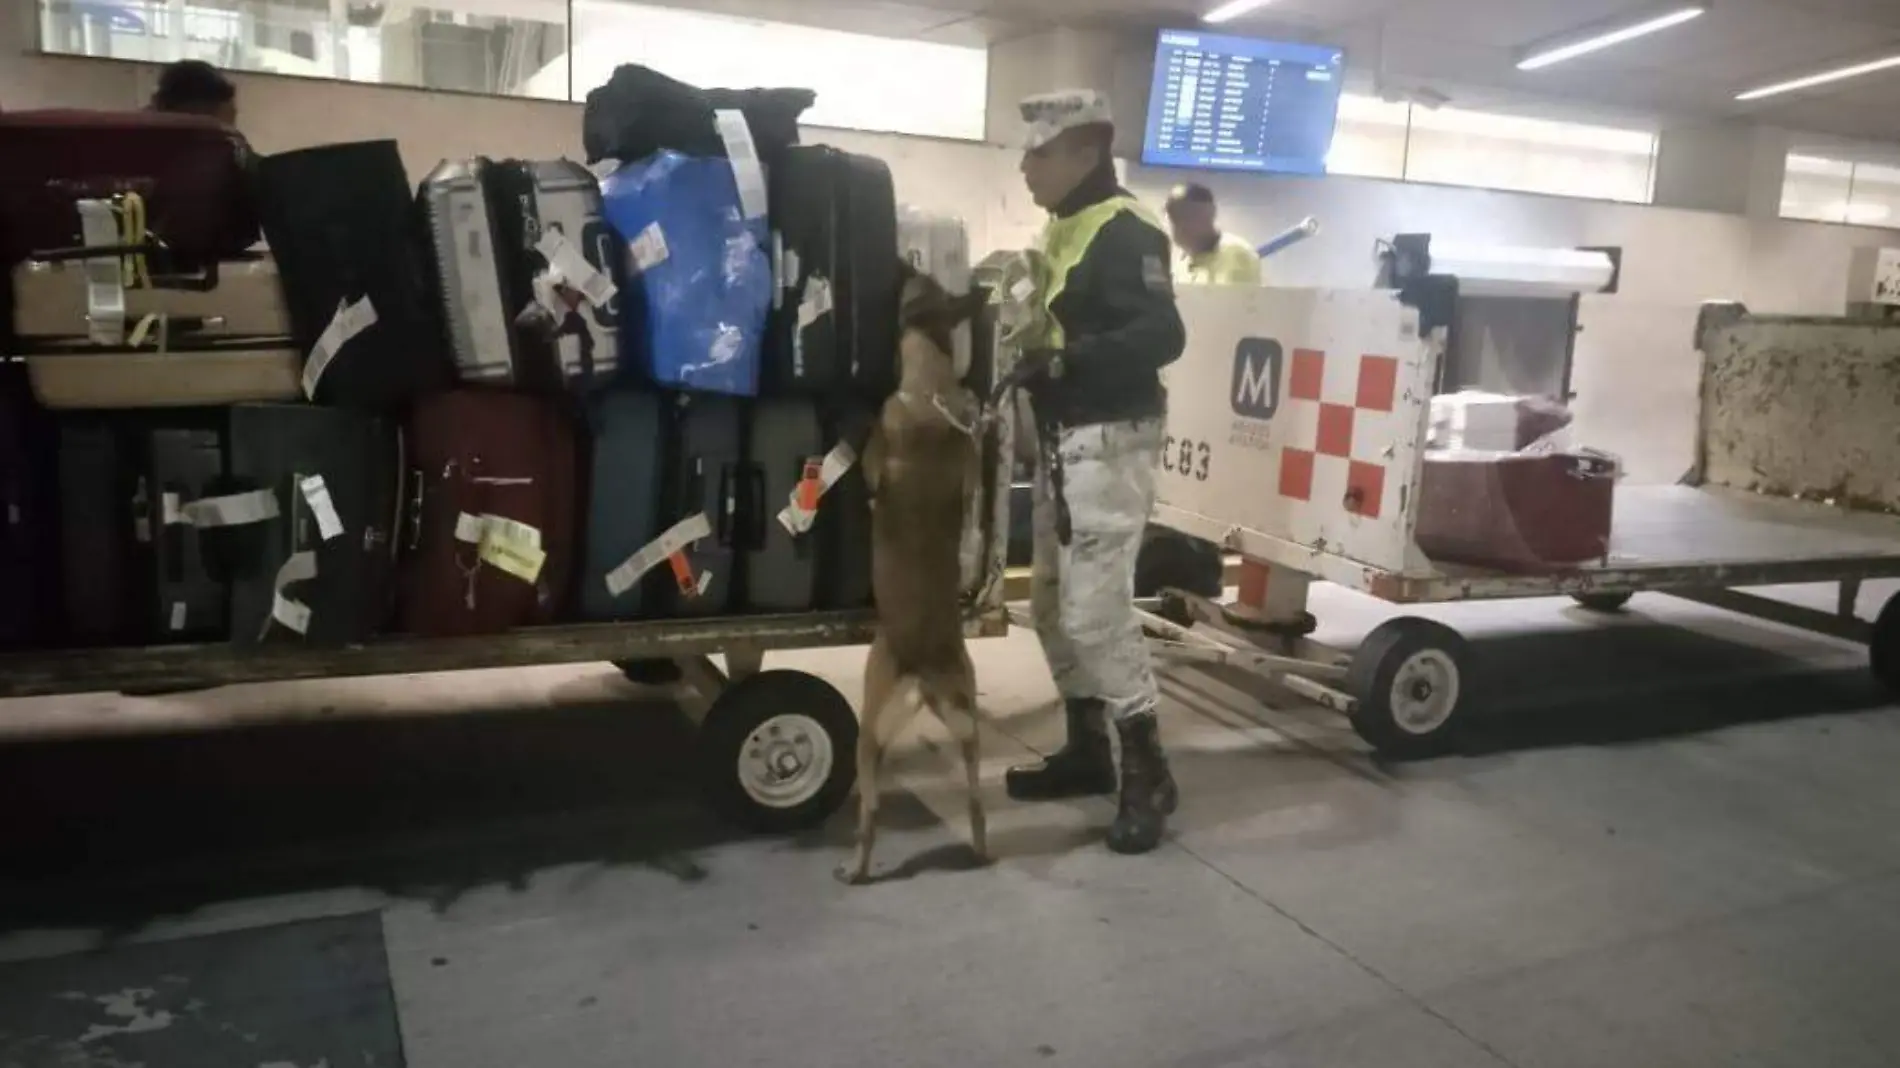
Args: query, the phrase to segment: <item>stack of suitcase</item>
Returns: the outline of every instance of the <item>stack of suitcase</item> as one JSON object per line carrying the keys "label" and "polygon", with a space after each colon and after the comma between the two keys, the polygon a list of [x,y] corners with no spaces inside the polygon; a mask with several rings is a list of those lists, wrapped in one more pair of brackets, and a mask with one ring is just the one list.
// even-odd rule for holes
{"label": "stack of suitcase", "polygon": [[[0,571],[28,597],[3,599],[0,645],[229,641],[350,645],[382,632],[467,636],[565,620],[614,621],[862,607],[870,603],[868,492],[850,458],[895,382],[899,265],[903,258],[966,285],[968,252],[960,223],[898,212],[883,164],[828,148],[775,144],[763,160],[734,144],[725,168],[767,274],[755,322],[715,324],[741,340],[723,389],[675,372],[693,356],[655,344],[655,299],[692,300],[697,277],[668,277],[650,232],[616,230],[618,181],[568,161],[448,160],[413,189],[394,142],[330,145],[241,162],[248,184],[207,222],[203,183],[223,180],[228,143],[195,126],[141,130],[118,159],[97,160],[92,119],[0,115],[0,156],[24,138],[56,157],[62,137],[93,146],[73,168],[152,175],[129,196],[68,181],[66,247],[9,251],[10,328],[0,380]],[[671,255],[690,263],[692,226],[673,226]],[[670,224],[695,205],[666,200],[653,218]],[[261,231],[269,251],[232,245]]]}

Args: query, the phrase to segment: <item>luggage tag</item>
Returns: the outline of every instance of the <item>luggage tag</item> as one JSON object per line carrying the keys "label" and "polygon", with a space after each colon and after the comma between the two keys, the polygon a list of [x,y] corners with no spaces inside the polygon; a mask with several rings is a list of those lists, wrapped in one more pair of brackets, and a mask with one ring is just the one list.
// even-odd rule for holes
{"label": "luggage tag", "polygon": [[[587,260],[583,254],[559,230],[547,229],[535,246],[550,266],[546,276],[553,287],[571,289],[579,293],[591,305],[603,307],[615,298],[617,289],[611,279]],[[564,316],[570,308],[544,305],[558,318]],[[656,223],[648,229],[658,229]]]}
{"label": "luggage tag", "polygon": [[[90,258],[84,262],[87,290],[87,318],[90,340],[96,344],[116,346],[122,343],[127,310],[125,292],[125,260],[116,256]],[[85,199],[77,202],[82,228],[81,238],[87,247],[108,247],[120,244],[120,224],[110,201]]]}
{"label": "luggage tag", "polygon": [[806,460],[801,480],[790,496],[790,504],[777,514],[778,522],[795,537],[810,531],[815,520],[821,499],[857,462],[857,454],[849,443],[840,441],[822,460],[814,458]]}
{"label": "luggage tag", "polygon": [[743,111],[735,109],[719,109],[715,111],[716,128],[725,146],[734,174],[745,219],[765,218],[768,205],[765,178],[753,137]]}
{"label": "luggage tag", "polygon": [[634,587],[642,577],[664,562],[670,564],[676,582],[683,596],[694,597],[703,594],[713,578],[711,571],[695,576],[685,552],[695,542],[713,535],[712,525],[705,513],[700,512],[674,525],[605,576],[605,584],[611,596],[617,599]]}
{"label": "luggage tag", "polygon": [[314,401],[318,383],[332,361],[346,344],[378,321],[378,315],[372,301],[367,294],[353,303],[341,299],[338,308],[305,361],[302,379],[302,387],[307,398]]}
{"label": "luggage tag", "polygon": [[537,581],[546,560],[540,531],[531,525],[493,514],[476,515],[464,512],[458,515],[455,536],[457,540],[477,547],[478,560],[531,585]]}
{"label": "luggage tag", "polygon": [[321,540],[326,542],[343,535],[345,529],[323,477],[319,474],[298,480],[299,490],[317,523]]}
{"label": "luggage tag", "polygon": [[303,551],[291,555],[279,569],[273,583],[273,604],[270,618],[265,621],[259,635],[259,642],[267,636],[272,622],[279,623],[300,636],[307,635],[312,619],[312,609],[302,602],[288,596],[285,591],[293,584],[314,579],[318,573],[317,557],[313,551]]}
{"label": "luggage tag", "polygon": [[644,228],[629,245],[629,257],[636,273],[643,273],[657,267],[670,258],[670,251],[662,226],[656,221]]}
{"label": "luggage tag", "polygon": [[798,326],[801,331],[808,328],[833,311],[835,304],[832,286],[828,279],[820,275],[814,275],[807,281],[800,303],[798,313]]}
{"label": "luggage tag", "polygon": [[184,522],[201,529],[250,525],[277,519],[282,513],[273,490],[261,489],[248,492],[212,498],[206,498],[182,504],[177,509]]}

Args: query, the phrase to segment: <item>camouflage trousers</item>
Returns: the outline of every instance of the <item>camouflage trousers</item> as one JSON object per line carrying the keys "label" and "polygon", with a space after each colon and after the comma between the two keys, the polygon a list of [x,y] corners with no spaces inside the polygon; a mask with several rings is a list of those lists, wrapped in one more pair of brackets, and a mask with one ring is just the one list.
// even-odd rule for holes
{"label": "camouflage trousers", "polygon": [[[1155,482],[1164,422],[1153,419],[1064,429],[1044,444],[1044,454],[1037,466],[1034,499],[1034,560],[1032,603],[1034,624],[1060,694],[1066,699],[1101,699],[1111,720],[1155,710],[1157,693],[1146,643],[1132,603],[1136,560],[1155,497]],[[1059,526],[1065,501],[1069,537],[1064,545]]]}

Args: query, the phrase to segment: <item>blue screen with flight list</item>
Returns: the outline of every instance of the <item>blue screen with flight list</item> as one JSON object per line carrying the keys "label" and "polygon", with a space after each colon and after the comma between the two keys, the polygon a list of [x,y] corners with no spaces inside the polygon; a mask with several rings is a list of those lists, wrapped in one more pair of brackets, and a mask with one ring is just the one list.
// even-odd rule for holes
{"label": "blue screen with flight list", "polygon": [[1149,165],[1315,175],[1323,174],[1336,122],[1343,71],[1343,53],[1337,48],[1180,31],[1160,32],[1142,159]]}

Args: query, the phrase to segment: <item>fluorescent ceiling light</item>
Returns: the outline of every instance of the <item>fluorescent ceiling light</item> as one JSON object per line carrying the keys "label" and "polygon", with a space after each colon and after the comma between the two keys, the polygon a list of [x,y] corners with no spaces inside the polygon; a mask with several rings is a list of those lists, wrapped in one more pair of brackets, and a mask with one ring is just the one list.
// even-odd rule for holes
{"label": "fluorescent ceiling light", "polygon": [[1706,13],[1709,9],[1703,5],[1676,7],[1612,29],[1595,32],[1589,36],[1556,45],[1537,46],[1517,63],[1517,69],[1528,71],[1541,69],[1573,58],[1607,48],[1688,22]]}
{"label": "fluorescent ceiling light", "polygon": [[1809,76],[1745,91],[1734,97],[1739,101],[1749,101],[1900,67],[1900,54],[1882,59],[1826,71]]}
{"label": "fluorescent ceiling light", "polygon": [[1203,15],[1203,22],[1214,24],[1230,21],[1266,5],[1270,0],[1229,0]]}

